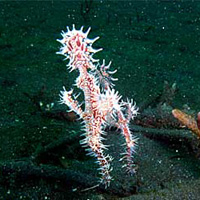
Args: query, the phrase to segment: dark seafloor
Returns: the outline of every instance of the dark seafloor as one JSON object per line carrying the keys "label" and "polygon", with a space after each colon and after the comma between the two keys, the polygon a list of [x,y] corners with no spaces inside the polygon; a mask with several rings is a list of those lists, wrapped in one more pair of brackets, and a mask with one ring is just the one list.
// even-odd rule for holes
{"label": "dark seafloor", "polygon": [[[101,37],[93,46],[97,48],[102,47],[103,51],[96,54],[96,58],[112,61],[112,68],[118,70],[115,76],[118,80],[115,87],[123,97],[133,98],[138,106],[147,100],[157,95],[163,88],[164,80],[171,84],[176,83],[178,89],[172,107],[181,109],[186,107],[198,113],[200,106],[200,1],[125,1],[88,0],[78,1],[50,1],[0,1],[0,118],[0,161],[1,167],[4,163],[27,160],[38,149],[58,139],[67,136],[73,136],[81,133],[79,122],[70,122],[45,115],[44,113],[59,110],[65,111],[67,107],[59,104],[59,93],[64,84],[69,90],[77,75],[76,72],[69,74],[66,68],[67,61],[63,61],[63,57],[56,54],[61,45],[55,40],[61,38],[60,34],[61,30],[66,30],[66,26],[72,27],[74,23],[78,29],[84,24],[85,29],[92,27],[88,38]],[[45,200],[80,199],[128,199],[144,200],[142,199],[196,200],[200,199],[200,161],[187,145],[159,141],[146,137],[140,130],[133,134],[139,138],[137,152],[135,158],[138,168],[136,175],[132,177],[127,176],[121,169],[121,165],[118,160],[123,140],[119,133],[109,132],[106,143],[111,145],[108,151],[115,159],[112,163],[114,180],[110,185],[115,184],[126,191],[126,187],[133,187],[132,194],[117,195],[110,192],[94,190],[79,191],[79,185],[72,182],[65,185],[65,182],[37,177],[31,177],[20,180],[16,178],[16,173],[4,174],[0,169],[0,199],[16,200],[21,199]],[[53,155],[41,158],[40,163],[64,169],[70,169],[95,176],[97,175],[97,166],[94,159],[85,155],[84,149],[77,142],[76,147],[72,145],[66,145],[61,149],[57,149]],[[199,139],[188,131],[188,137],[195,143]]]}

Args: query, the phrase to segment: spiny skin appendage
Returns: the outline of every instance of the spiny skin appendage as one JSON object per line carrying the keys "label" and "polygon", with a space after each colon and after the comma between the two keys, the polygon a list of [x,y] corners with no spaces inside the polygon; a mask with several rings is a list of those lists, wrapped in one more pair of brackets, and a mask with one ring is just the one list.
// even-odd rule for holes
{"label": "spiny skin appendage", "polygon": [[121,129],[126,142],[126,150],[121,159],[125,162],[124,167],[126,167],[127,171],[132,174],[135,170],[133,160],[133,156],[135,152],[136,143],[137,139],[133,137],[127,123],[137,115],[137,109],[132,100],[127,100],[127,102],[121,101],[121,96],[113,88],[114,84],[112,82],[118,79],[111,77],[117,70],[111,71],[109,70],[111,62],[107,65],[105,65],[105,59],[101,65],[100,65],[97,59],[92,58],[94,54],[102,50],[102,49],[95,50],[92,45],[99,37],[90,40],[87,36],[89,35],[90,27],[85,33],[82,26],[80,30],[76,30],[74,24],[71,31],[67,26],[67,32],[61,32],[62,38],[59,42],[63,45],[58,53],[63,55],[69,60],[68,67],[69,71],[78,70],[80,75],[76,78],[75,86],[84,92],[84,102],[85,106],[83,111],[77,100],[77,95],[73,95],[73,90],[67,91],[64,89],[61,93],[61,102],[67,105],[72,111],[76,112],[83,121],[84,125],[83,126],[85,138],[79,142],[82,146],[86,147],[87,155],[94,156],[99,167],[101,177],[100,182],[104,184],[108,187],[112,178],[109,173],[112,171],[110,164],[113,159],[110,155],[105,155],[104,151],[108,147],[101,142],[104,140],[103,135],[105,135],[104,129],[109,124],[114,125]]}

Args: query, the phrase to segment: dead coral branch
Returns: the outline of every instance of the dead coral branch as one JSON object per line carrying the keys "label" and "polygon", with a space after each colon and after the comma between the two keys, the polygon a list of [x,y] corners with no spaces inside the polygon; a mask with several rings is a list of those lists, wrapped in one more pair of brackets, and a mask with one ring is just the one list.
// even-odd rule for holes
{"label": "dead coral branch", "polygon": [[200,129],[198,128],[197,121],[192,116],[187,114],[180,110],[176,109],[172,110],[172,112],[173,116],[179,120],[182,124],[188,128],[200,138]]}

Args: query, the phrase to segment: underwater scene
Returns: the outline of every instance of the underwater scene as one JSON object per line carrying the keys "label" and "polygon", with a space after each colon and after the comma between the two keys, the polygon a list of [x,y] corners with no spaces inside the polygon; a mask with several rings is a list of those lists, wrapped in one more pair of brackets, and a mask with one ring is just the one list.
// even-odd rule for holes
{"label": "underwater scene", "polygon": [[112,199],[129,200],[198,200],[200,195],[200,1],[165,0],[80,0],[52,1],[0,1],[0,137],[0,200],[77,200],[108,200]]}

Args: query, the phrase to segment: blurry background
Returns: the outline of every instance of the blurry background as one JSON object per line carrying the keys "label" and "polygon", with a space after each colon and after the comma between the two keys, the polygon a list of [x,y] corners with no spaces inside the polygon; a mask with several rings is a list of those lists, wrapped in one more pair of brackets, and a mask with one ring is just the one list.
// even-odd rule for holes
{"label": "blurry background", "polygon": [[58,110],[66,110],[65,106],[59,104],[59,93],[63,86],[70,89],[77,75],[76,71],[69,74],[66,68],[67,61],[63,61],[64,57],[56,54],[61,45],[55,40],[61,38],[61,30],[66,31],[66,26],[72,27],[73,23],[78,30],[83,24],[85,32],[91,26],[90,38],[101,37],[94,45],[94,48],[103,48],[104,50],[96,54],[94,58],[105,59],[107,63],[112,60],[112,69],[118,70],[115,76],[118,80],[115,87],[123,97],[133,98],[138,106],[149,99],[156,97],[163,89],[164,81],[166,81],[171,85],[176,83],[177,92],[172,105],[180,109],[184,107],[198,111],[200,100],[200,86],[199,82],[200,70],[200,3],[195,1],[129,1],[84,0],[80,1],[0,1],[0,114],[0,160],[6,160],[30,156],[40,144],[46,144],[66,134],[75,129],[77,125],[63,121],[42,116],[41,111]]}

